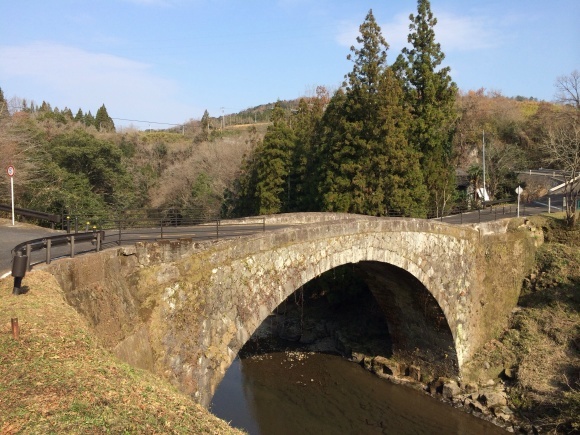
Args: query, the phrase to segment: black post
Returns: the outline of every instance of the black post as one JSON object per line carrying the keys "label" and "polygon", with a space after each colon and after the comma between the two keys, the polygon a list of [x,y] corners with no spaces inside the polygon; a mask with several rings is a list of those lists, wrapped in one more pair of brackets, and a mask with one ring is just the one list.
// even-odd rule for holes
{"label": "black post", "polygon": [[20,293],[22,280],[26,274],[27,264],[27,255],[22,255],[22,251],[16,251],[14,258],[13,256],[12,275],[14,279],[13,295],[19,295]]}
{"label": "black post", "polygon": [[46,242],[46,264],[50,264],[51,262],[51,239],[49,238],[47,238],[45,244]]}

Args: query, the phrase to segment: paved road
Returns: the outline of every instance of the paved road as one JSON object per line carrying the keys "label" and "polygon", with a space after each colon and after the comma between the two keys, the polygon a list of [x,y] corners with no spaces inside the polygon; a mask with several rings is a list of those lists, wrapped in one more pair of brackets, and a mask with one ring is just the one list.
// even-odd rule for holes
{"label": "paved road", "polygon": [[[150,241],[166,239],[191,238],[201,241],[228,238],[258,233],[265,229],[262,223],[249,223],[241,224],[224,222],[217,227],[213,225],[202,225],[191,227],[177,227],[149,228],[123,230],[121,245],[129,245],[139,241]],[[11,272],[12,262],[11,250],[17,245],[26,241],[64,234],[64,231],[56,231],[16,222],[13,227],[10,220],[0,219],[0,278]],[[117,230],[108,230],[104,239],[103,249],[119,245],[119,235]],[[52,246],[51,253],[51,258],[70,255],[70,245]],[[94,250],[96,246],[90,241],[75,243],[75,253],[79,253]],[[46,255],[45,250],[32,251],[30,260],[32,265],[44,261]],[[268,225],[267,229],[272,230],[284,227],[279,225]]]}
{"label": "paved road", "polygon": [[12,263],[11,250],[18,244],[33,239],[56,235],[63,232],[17,222],[13,227],[10,219],[0,219],[0,278],[7,272],[10,272]]}
{"label": "paved road", "polygon": [[[16,222],[13,227],[10,220],[0,218],[0,277],[10,273],[12,263],[11,250],[18,244],[29,240],[62,234],[63,232]],[[187,237],[194,237],[200,240],[216,239],[216,229],[215,224],[186,229],[182,227],[165,227],[162,235],[159,228],[151,229],[142,229],[135,231],[131,234],[124,230],[123,237],[123,244],[131,244],[141,240],[154,240]],[[465,224],[482,222],[505,218],[515,217],[517,213],[517,205],[497,206],[493,208],[444,217],[441,221],[453,224]],[[256,233],[263,230],[263,226],[259,224],[233,225],[222,224],[219,228],[219,238],[227,238]],[[525,216],[548,212],[548,201],[542,199],[532,204],[522,204],[520,208],[520,216]],[[104,248],[115,246],[114,242],[118,241],[118,231],[107,231]],[[42,260],[44,254],[41,250],[33,254],[33,263]],[[560,200],[551,201],[552,210],[556,211],[562,205]],[[75,252],[94,248],[87,244],[84,249],[80,244]],[[70,248],[64,246],[53,250],[59,249],[65,256]],[[266,229],[271,230],[284,227],[280,226],[267,225]]]}
{"label": "paved road", "polygon": [[[459,214],[447,216],[441,219],[436,219],[446,223],[457,224],[471,224],[496,220],[499,219],[517,217],[517,204],[510,205],[499,205],[481,210],[467,212]],[[520,204],[520,217],[534,215],[548,212],[548,205],[547,201],[540,200],[532,203]],[[561,211],[561,198],[559,204],[552,201],[550,205],[551,212]]]}

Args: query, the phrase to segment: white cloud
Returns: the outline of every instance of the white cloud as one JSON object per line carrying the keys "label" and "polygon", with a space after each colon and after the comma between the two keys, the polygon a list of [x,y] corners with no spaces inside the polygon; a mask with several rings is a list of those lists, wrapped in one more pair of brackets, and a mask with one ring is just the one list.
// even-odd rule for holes
{"label": "white cloud", "polygon": [[[435,15],[438,21],[435,27],[436,41],[440,43],[444,52],[459,51],[472,51],[490,48],[498,45],[500,41],[497,30],[492,22],[482,17],[460,16],[449,13],[440,13]],[[379,23],[384,37],[390,47],[391,53],[400,51],[404,46],[408,45],[407,40],[410,22],[409,18],[410,13],[402,13],[395,15],[392,21],[385,23]],[[359,34],[360,23],[342,22],[336,38],[339,45],[349,47],[356,44],[356,39]]]}
{"label": "white cloud", "polygon": [[344,21],[339,24],[339,28],[336,35],[336,39],[339,45],[350,48],[352,45],[356,45],[356,39],[359,34],[359,28],[360,24],[353,23],[353,22]]}
{"label": "white cloud", "polygon": [[437,16],[438,21],[435,30],[437,40],[445,51],[474,51],[491,48],[497,46],[500,42],[498,32],[494,24],[490,21],[482,17],[460,16],[447,13],[442,13]]}
{"label": "white cloud", "polygon": [[152,65],[104,53],[94,53],[73,47],[47,42],[38,42],[19,46],[0,46],[0,80],[4,81],[9,80],[19,96],[39,100],[45,99],[54,106],[68,106],[74,111],[79,107],[86,111],[90,110],[94,111],[104,103],[111,116],[139,118],[148,117],[149,120],[162,121],[150,117],[161,112],[160,108],[166,108],[170,122],[180,122],[192,116],[190,109],[174,101],[178,88],[174,82],[155,75],[152,70]]}

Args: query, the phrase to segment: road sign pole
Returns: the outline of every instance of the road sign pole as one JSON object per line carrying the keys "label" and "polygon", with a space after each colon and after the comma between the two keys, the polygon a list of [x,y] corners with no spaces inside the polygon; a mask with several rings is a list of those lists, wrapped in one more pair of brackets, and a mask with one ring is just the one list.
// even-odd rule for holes
{"label": "road sign pole", "polygon": [[12,226],[16,225],[15,224],[15,220],[14,219],[15,215],[14,204],[14,190],[13,179],[15,171],[14,167],[11,164],[7,169],[7,173],[10,178],[11,190],[11,194],[12,222]]}
{"label": "road sign pole", "polygon": [[515,189],[515,191],[517,194],[517,216],[519,219],[520,215],[520,196],[523,191],[523,190],[520,185]]}
{"label": "road sign pole", "polygon": [[14,196],[14,188],[13,177],[10,177],[11,183],[11,203],[12,211],[11,209],[12,215],[12,226],[16,225],[15,224],[15,222],[14,215],[15,217]]}

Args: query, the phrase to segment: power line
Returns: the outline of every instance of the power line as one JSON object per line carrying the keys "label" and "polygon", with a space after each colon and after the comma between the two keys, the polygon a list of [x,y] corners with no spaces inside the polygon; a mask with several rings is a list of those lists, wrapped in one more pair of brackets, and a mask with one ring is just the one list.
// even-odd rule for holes
{"label": "power line", "polygon": [[166,125],[181,126],[184,124],[182,123],[178,124],[172,123],[159,122],[142,120],[127,119],[121,118],[112,118],[114,117],[110,118],[114,120],[119,120],[132,122],[136,122],[153,124]]}

